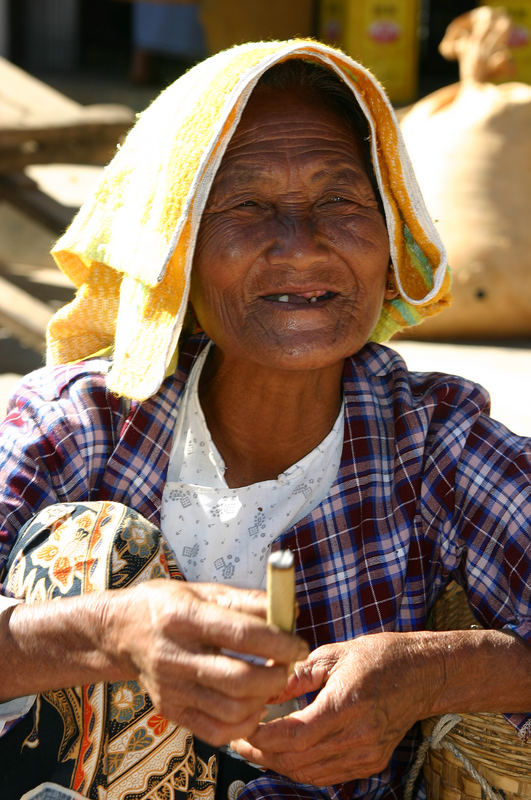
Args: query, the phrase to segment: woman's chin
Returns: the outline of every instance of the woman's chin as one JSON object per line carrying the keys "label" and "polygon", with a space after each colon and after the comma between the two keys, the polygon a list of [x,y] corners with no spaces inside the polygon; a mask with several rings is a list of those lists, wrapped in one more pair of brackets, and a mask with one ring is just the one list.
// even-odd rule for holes
{"label": "woman's chin", "polygon": [[306,331],[305,335],[280,337],[276,342],[268,341],[265,345],[253,347],[250,352],[251,360],[263,367],[271,369],[288,370],[296,371],[326,369],[344,361],[345,358],[363,346],[363,341],[357,347],[354,342],[350,347],[343,339],[331,341],[319,335],[311,336]]}

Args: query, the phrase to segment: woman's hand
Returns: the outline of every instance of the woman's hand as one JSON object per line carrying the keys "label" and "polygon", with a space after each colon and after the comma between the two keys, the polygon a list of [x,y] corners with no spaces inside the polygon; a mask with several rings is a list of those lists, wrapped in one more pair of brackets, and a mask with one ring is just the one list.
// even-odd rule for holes
{"label": "woman's hand", "polygon": [[[307,656],[308,648],[299,638],[268,627],[266,623],[266,596],[264,592],[235,589],[218,584],[197,584],[161,579],[138,584],[126,589],[88,593],[79,597],[12,606],[0,613],[0,671],[4,677],[0,685],[0,702],[50,689],[105,681],[138,680],[164,716],[191,729],[197,736],[216,746],[254,733],[269,698],[283,691],[288,679],[289,664]],[[263,663],[248,663],[233,653],[256,657]]]}
{"label": "woman's hand", "polygon": [[[295,672],[279,702],[305,693],[320,690],[316,698],[309,706],[286,717],[262,724],[247,741],[232,742],[231,746],[247,759],[270,768],[298,782],[324,786],[373,775],[385,768],[396,746],[413,723],[423,715],[430,698],[429,680],[419,681],[413,662],[413,654],[399,634],[381,634],[358,637],[352,641],[323,646],[312,652],[306,661],[295,665]],[[433,686],[440,677],[432,674]]]}
{"label": "woman's hand", "polygon": [[351,641],[319,647],[302,663],[297,664],[284,693],[276,701],[284,701],[308,692],[320,691],[311,705],[286,717],[262,724],[246,741],[240,739],[230,745],[244,757],[300,782],[325,786],[371,776],[385,769],[395,748],[414,722],[431,715],[455,712],[524,712],[531,707],[531,646],[514,634],[501,630],[433,631],[363,635]]}
{"label": "woman's hand", "polygon": [[[298,638],[269,628],[265,623],[266,604],[264,592],[235,589],[217,584],[197,584],[157,579],[110,596],[108,622],[111,634],[106,646],[120,659],[120,672],[134,676],[148,692],[159,712],[166,717],[191,729],[197,736],[213,745],[225,744],[233,738],[251,735],[259,723],[268,700],[282,692],[288,679],[288,665],[307,654],[307,646]],[[251,663],[233,654],[260,658],[262,663]]]}

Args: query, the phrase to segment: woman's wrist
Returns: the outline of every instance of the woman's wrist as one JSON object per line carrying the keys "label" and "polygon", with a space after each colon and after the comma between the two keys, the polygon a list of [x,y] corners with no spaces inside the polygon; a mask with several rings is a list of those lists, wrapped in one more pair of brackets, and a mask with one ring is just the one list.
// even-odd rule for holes
{"label": "woman's wrist", "polygon": [[[426,693],[429,698],[425,716],[464,712],[522,712],[531,707],[531,647],[525,642],[509,632],[498,630],[471,629],[454,631],[429,631],[421,633],[418,644],[420,660],[429,665],[425,676],[435,676],[435,681]],[[511,680],[506,679],[511,674]]]}
{"label": "woman's wrist", "polygon": [[109,629],[110,611],[113,604],[122,602],[121,591],[95,593],[77,598],[67,598],[33,604],[22,603],[7,609],[1,614],[0,641],[0,661],[6,664],[0,692],[0,702],[17,697],[49,689],[130,677],[129,672],[113,652],[112,633]]}

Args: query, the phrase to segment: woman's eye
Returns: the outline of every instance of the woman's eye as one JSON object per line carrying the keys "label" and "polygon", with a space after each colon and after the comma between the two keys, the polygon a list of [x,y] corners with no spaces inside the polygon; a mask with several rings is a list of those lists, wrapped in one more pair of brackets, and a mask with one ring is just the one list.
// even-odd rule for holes
{"label": "woman's eye", "polygon": [[254,200],[245,200],[239,203],[238,203],[236,207],[239,208],[255,207],[258,206],[258,202]]}

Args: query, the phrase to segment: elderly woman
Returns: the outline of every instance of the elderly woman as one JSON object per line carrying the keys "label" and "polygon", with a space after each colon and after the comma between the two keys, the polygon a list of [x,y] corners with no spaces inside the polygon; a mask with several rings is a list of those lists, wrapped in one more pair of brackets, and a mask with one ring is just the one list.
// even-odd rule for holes
{"label": "elderly woman", "polygon": [[[58,263],[79,288],[75,301],[56,315],[49,330],[49,366],[25,379],[13,400],[2,434],[2,554],[6,567],[0,647],[4,732],[0,740],[2,796],[16,797],[47,780],[94,798],[216,797],[401,798],[417,740],[417,721],[442,711],[503,711],[524,732],[531,701],[529,495],[530,445],[487,417],[488,400],[482,388],[452,376],[411,374],[397,354],[376,342],[448,303],[448,281],[443,249],[425,210],[390,106],[374,77],[344,54],[313,41],[249,44],[218,54],[171,85],[140,119],[54,252]],[[266,625],[263,587],[267,554],[288,547],[296,557],[297,636]],[[485,629],[443,633],[424,630],[430,608],[452,577],[460,582]]]}

